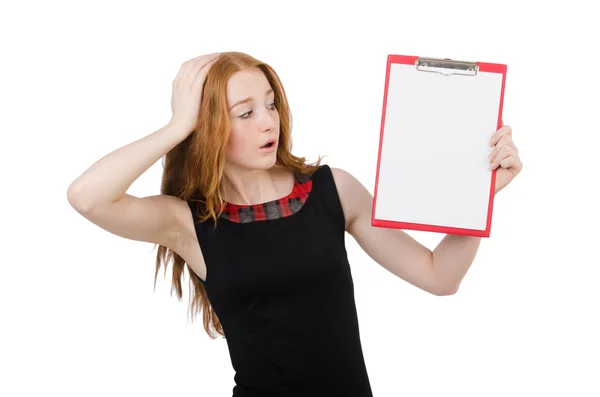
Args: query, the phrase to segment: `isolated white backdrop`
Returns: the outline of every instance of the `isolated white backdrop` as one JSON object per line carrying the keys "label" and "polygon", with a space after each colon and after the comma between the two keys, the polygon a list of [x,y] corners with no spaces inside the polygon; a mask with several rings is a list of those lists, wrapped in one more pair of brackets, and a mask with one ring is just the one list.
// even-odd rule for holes
{"label": "isolated white backdrop", "polygon": [[[170,267],[153,292],[154,252],[153,245],[121,239],[90,223],[70,207],[65,194],[70,183],[101,156],[161,128],[170,118],[171,83],[183,61],[204,53],[234,50],[246,52],[273,65],[285,84],[294,117],[294,153],[313,161],[327,153],[326,164],[348,170],[373,193],[387,54],[419,55],[508,64],[503,121],[511,127],[525,166],[521,175],[496,197],[491,238],[485,240],[457,295],[438,298],[409,285],[373,262],[347,234],[347,244],[354,280],[364,353],[375,396],[599,396],[599,339],[598,202],[597,192],[599,83],[597,42],[600,32],[589,2],[492,2],[465,0],[457,2],[433,1],[351,2],[176,1],[30,2],[3,3],[0,9],[2,48],[1,77],[2,263],[1,282],[0,396],[231,396],[233,374],[225,339],[211,340],[205,333],[199,316],[194,324],[187,320],[188,290],[181,302],[170,296]],[[158,194],[162,165],[159,161],[132,185],[128,193],[140,196]],[[408,232],[432,250],[444,235]]]}

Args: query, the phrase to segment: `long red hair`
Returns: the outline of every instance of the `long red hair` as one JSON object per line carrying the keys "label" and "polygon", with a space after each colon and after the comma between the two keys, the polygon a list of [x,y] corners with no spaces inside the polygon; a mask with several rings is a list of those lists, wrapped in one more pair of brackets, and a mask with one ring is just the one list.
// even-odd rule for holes
{"label": "long red hair", "polygon": [[[292,119],[285,91],[277,74],[271,66],[241,52],[223,52],[211,67],[204,84],[197,126],[193,132],[183,141],[166,154],[162,178],[161,193],[178,197],[183,200],[200,202],[198,218],[202,222],[212,219],[215,227],[218,218],[222,212],[224,201],[224,184],[225,148],[230,132],[230,122],[227,107],[226,89],[229,78],[238,71],[258,68],[263,72],[274,91],[275,103],[280,119],[280,133],[276,164],[304,175],[312,175],[320,165],[322,157],[314,164],[306,164],[305,157],[297,157],[292,154]],[[196,313],[202,311],[204,327],[209,336],[214,340],[217,336],[213,331],[224,337],[222,326],[208,299],[205,288],[200,279],[189,266],[187,266],[193,293],[190,299],[189,311],[192,315],[192,322]],[[175,252],[160,244],[157,254],[154,287],[161,264],[165,266],[165,273],[169,262],[173,261],[172,288],[176,291],[178,299],[182,299],[182,280],[185,260]]]}

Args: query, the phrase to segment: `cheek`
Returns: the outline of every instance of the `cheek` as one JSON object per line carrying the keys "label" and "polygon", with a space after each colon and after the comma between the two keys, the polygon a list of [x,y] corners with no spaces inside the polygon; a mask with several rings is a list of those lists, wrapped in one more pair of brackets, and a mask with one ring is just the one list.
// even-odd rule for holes
{"label": "cheek", "polygon": [[246,151],[250,143],[248,140],[249,134],[245,133],[236,128],[232,128],[226,147],[227,153],[234,156],[238,157]]}

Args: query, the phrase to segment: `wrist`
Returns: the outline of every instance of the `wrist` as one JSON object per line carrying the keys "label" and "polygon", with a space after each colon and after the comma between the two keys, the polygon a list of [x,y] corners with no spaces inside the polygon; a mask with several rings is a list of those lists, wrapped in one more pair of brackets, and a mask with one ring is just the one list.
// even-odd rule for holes
{"label": "wrist", "polygon": [[163,129],[169,131],[168,133],[179,137],[182,141],[188,137],[194,130],[187,124],[175,119],[171,119],[165,126]]}

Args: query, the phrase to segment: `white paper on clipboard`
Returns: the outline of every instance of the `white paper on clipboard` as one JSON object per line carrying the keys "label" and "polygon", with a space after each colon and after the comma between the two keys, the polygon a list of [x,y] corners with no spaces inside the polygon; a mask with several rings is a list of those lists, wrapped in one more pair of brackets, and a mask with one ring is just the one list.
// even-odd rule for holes
{"label": "white paper on clipboard", "polygon": [[495,172],[489,171],[488,155],[491,150],[489,143],[491,135],[499,128],[506,72],[506,65],[476,63],[475,73],[446,73],[435,70],[423,70],[415,66],[417,57],[389,56],[384,101],[372,222],[374,226],[401,228],[480,236],[489,236],[493,198],[493,184]]}

